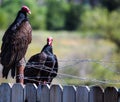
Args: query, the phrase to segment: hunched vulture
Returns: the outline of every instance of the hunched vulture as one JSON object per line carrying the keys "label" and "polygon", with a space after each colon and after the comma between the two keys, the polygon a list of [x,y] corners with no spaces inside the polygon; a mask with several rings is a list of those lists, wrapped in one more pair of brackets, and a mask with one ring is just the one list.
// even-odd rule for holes
{"label": "hunched vulture", "polygon": [[8,76],[9,71],[11,70],[11,76],[14,78],[16,72],[16,68],[20,66],[25,64],[24,58],[29,44],[31,43],[32,37],[32,28],[27,17],[27,13],[30,14],[31,14],[31,13],[30,9],[26,6],[22,6],[22,7],[18,12],[17,16],[13,23],[9,26],[4,35],[2,39],[1,54],[1,63],[3,66],[3,68],[2,73],[3,77],[7,78]]}
{"label": "hunched vulture", "polygon": [[36,85],[43,84],[48,84],[50,85],[54,77],[55,78],[57,76],[58,68],[58,61],[56,55],[53,54],[52,41],[53,41],[52,37],[48,37],[47,39],[47,43],[43,48],[41,52],[34,55],[29,59],[27,63],[24,71],[24,75],[25,79],[24,80],[24,84],[29,83],[35,83]]}

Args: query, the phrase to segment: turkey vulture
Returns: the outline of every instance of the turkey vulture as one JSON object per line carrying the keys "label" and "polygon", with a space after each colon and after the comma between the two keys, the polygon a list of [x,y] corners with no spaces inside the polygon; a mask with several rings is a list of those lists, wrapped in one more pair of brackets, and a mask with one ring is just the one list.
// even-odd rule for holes
{"label": "turkey vulture", "polygon": [[44,84],[48,84],[50,85],[53,79],[53,78],[57,76],[58,68],[58,63],[56,55],[53,54],[52,41],[53,41],[52,37],[48,37],[47,39],[47,43],[43,48],[41,52],[34,55],[29,59],[26,65],[24,72],[25,79],[24,80],[24,84],[29,83],[36,83],[34,84],[39,85],[39,83]]}
{"label": "turkey vulture", "polygon": [[26,6],[22,6],[22,7],[18,12],[17,16],[13,23],[9,26],[4,35],[2,39],[1,54],[1,64],[3,65],[3,69],[2,72],[3,78],[5,77],[7,79],[9,71],[11,70],[11,76],[14,78],[16,72],[16,68],[17,68],[25,64],[24,61],[25,63],[24,59],[28,46],[31,42],[32,38],[32,28],[27,17],[27,13],[30,14],[31,14],[31,13],[30,9]]}

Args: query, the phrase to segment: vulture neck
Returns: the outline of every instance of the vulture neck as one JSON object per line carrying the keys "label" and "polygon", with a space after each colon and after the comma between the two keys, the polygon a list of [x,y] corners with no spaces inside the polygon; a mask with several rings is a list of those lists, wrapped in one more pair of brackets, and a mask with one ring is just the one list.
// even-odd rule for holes
{"label": "vulture neck", "polygon": [[21,21],[21,22],[26,19],[27,21],[27,13],[20,10],[18,13],[16,18],[14,22],[18,22]]}
{"label": "vulture neck", "polygon": [[16,32],[17,28],[19,28],[19,27],[23,21],[28,21],[27,17],[27,13],[22,11],[19,11],[15,20],[11,25],[10,28],[14,31]]}
{"label": "vulture neck", "polygon": [[45,45],[41,52],[45,52],[46,54],[51,55],[53,54],[52,46],[47,44],[48,45]]}

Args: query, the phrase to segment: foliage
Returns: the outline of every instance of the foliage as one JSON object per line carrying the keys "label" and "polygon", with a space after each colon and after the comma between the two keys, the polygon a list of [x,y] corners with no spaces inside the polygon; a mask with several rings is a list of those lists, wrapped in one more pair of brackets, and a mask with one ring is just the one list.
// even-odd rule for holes
{"label": "foliage", "polygon": [[7,14],[6,17],[6,18],[10,18],[8,20],[4,19],[1,19],[1,22],[4,22],[5,26],[4,27],[0,27],[1,28],[7,28],[8,24],[12,24],[11,23],[15,18],[18,11],[21,7],[22,5],[26,5],[27,6],[31,9],[32,15],[28,16],[30,17],[30,21],[33,28],[34,29],[46,29],[46,22],[45,24],[46,20],[45,22],[46,18],[46,8],[43,4],[42,6],[37,4],[37,3],[36,1],[32,1],[26,0],[25,1],[21,0],[17,1],[15,0],[9,1],[11,0],[4,0],[0,8],[2,10]]}
{"label": "foliage", "polygon": [[112,80],[114,75],[114,72],[113,72],[106,68],[106,65],[105,67],[103,63],[103,65],[98,63],[93,63],[93,68],[92,75],[91,76],[98,79],[103,80]]}
{"label": "foliage", "polygon": [[49,1],[49,0],[47,2],[47,15],[46,16],[47,20],[46,18],[47,29],[50,30],[56,30],[63,29],[64,28],[65,16],[65,12],[67,8],[68,4],[67,6],[66,2],[62,1],[54,0]]}
{"label": "foliage", "polygon": [[80,4],[76,4],[72,3],[70,5],[70,9],[69,10],[66,14],[65,28],[67,30],[76,30],[80,24],[81,22],[80,17],[82,14],[83,9],[81,5]]}
{"label": "foliage", "polygon": [[108,16],[108,24],[106,32],[105,32],[107,36],[107,38],[114,42],[117,46],[117,47],[120,52],[120,32],[119,34],[120,30],[119,28],[120,26],[120,20],[119,22],[120,16],[120,12],[118,11],[115,11],[111,12]]}
{"label": "foliage", "polygon": [[[81,28],[81,24],[82,25],[82,29],[90,29],[96,32],[97,30],[102,31],[106,30],[107,26],[108,26],[107,21],[108,13],[106,8],[111,11],[118,9],[120,4],[120,0],[104,0],[100,1],[101,3],[105,8],[95,8],[93,9],[89,8],[84,11],[83,6],[85,6],[86,5],[81,6],[78,2],[78,4],[75,4],[73,1],[69,2],[68,2],[64,0],[58,1],[60,0],[45,0],[41,2],[42,1],[36,0],[38,1],[32,0],[34,1],[26,0],[7,0],[3,0],[1,5],[0,6],[1,11],[3,15],[1,17],[0,23],[2,24],[0,27],[0,29],[7,28],[8,25],[15,19],[16,15],[16,13],[22,5],[26,5],[31,8],[32,13],[33,14],[28,17],[30,17],[30,21],[32,25],[33,29],[39,29],[46,30],[44,29],[51,30],[59,30],[63,29],[68,30],[76,30]],[[115,16],[119,15],[117,11],[117,14],[112,14]],[[42,3],[37,3],[40,2]],[[7,18],[8,20],[5,19]],[[7,17],[4,17],[5,16]]]}
{"label": "foliage", "polygon": [[101,0],[101,4],[106,7],[109,11],[112,11],[117,9],[120,8],[120,0]]}
{"label": "foliage", "polygon": [[30,7],[32,14],[28,17],[30,17],[30,21],[32,26],[32,28],[36,30],[37,29],[46,29],[46,22],[45,24],[46,20],[46,6],[44,5],[37,5],[39,4],[35,1],[24,0],[26,1],[22,2],[26,5],[28,5]]}
{"label": "foliage", "polygon": [[117,42],[120,38],[120,34],[119,36],[120,28],[119,30],[120,24],[120,20],[119,22],[120,16],[120,15],[119,11],[114,11],[110,13],[104,8],[96,8],[94,9],[90,9],[88,10],[87,8],[86,12],[83,13],[82,18],[81,16],[82,22],[81,29],[84,31],[92,31],[96,32],[93,34],[97,34],[96,33],[98,34],[94,36],[99,36],[110,39],[111,40],[115,43],[117,44],[118,43],[114,41],[117,40]]}
{"label": "foliage", "polygon": [[102,36],[101,33],[102,31],[104,33],[106,30],[108,24],[107,17],[107,10],[103,8],[98,8],[90,9],[92,8],[87,8],[81,17],[82,24],[81,25],[81,30],[86,31],[90,31],[95,32],[92,34],[96,33],[94,34],[98,33],[100,35],[94,35],[97,36]]}
{"label": "foliage", "polygon": [[35,8],[37,9],[33,10],[33,13],[30,17],[31,24],[33,29],[37,30],[38,29],[42,29],[42,30],[46,29],[46,11],[47,11],[46,7],[38,7],[40,8]]}
{"label": "foliage", "polygon": [[8,25],[6,21],[8,21],[8,20],[7,16],[8,17],[7,13],[3,10],[0,9],[0,28],[5,28],[6,26],[7,25]]}
{"label": "foliage", "polygon": [[[82,23],[81,30],[89,32],[88,31],[94,32],[93,34],[94,38],[95,36],[100,37],[102,37],[111,41],[116,45],[116,47],[113,52],[113,53],[110,54],[112,59],[113,57],[115,61],[119,61],[120,60],[119,55],[120,57],[120,33],[119,33],[120,31],[119,26],[120,28],[120,23],[119,18],[120,20],[120,14],[119,10],[114,11],[110,12],[108,12],[108,10],[104,8],[96,8],[94,9],[89,9],[89,10],[87,9],[84,13],[81,18],[82,19]],[[112,73],[107,70],[105,70],[103,66],[95,65],[93,65],[94,71],[93,70],[93,75],[91,76],[94,76],[104,80],[105,79],[113,79],[113,75],[114,77],[114,79],[118,78],[119,75],[116,76]],[[114,67],[111,69],[114,70],[115,72],[119,71],[118,72],[120,71],[119,69],[120,65],[119,63],[115,63]]]}
{"label": "foliage", "polygon": [[[3,0],[2,4],[1,5],[0,9],[3,9],[6,14],[7,14],[6,17],[8,19],[7,21],[4,19],[2,21],[2,23],[6,22],[8,22],[8,24],[12,24],[10,23],[15,19],[17,12],[20,8],[22,5],[26,5],[31,9],[32,15],[29,16],[31,24],[34,30],[35,29],[39,29],[46,30],[44,29],[51,30],[59,30],[63,29],[70,30],[76,30],[81,21],[79,16],[81,16],[82,8],[80,4],[76,4],[67,2],[63,0],[59,1],[60,0],[45,0],[44,2],[40,3],[39,4],[39,0],[37,1],[21,0],[15,1],[17,0],[8,1],[10,0]],[[0,29],[3,28],[7,28],[7,26],[6,23],[5,24],[6,26],[2,27],[0,27]],[[4,16],[5,15],[0,15],[3,16]],[[9,16],[10,15],[12,16]],[[1,20],[0,22],[1,23]]]}

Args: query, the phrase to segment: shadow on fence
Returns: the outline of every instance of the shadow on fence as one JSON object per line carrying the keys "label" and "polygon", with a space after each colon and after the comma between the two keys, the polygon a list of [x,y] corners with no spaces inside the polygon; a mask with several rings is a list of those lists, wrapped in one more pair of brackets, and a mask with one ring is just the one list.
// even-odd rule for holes
{"label": "shadow on fence", "polygon": [[50,85],[39,85],[37,88],[36,86],[32,84],[22,85],[17,83],[12,85],[13,84],[3,83],[0,86],[0,102],[120,102],[120,94],[117,88],[112,87],[108,87],[104,89],[98,86],[90,86],[92,87],[84,86],[68,86],[54,85],[48,86]]}

